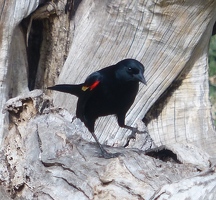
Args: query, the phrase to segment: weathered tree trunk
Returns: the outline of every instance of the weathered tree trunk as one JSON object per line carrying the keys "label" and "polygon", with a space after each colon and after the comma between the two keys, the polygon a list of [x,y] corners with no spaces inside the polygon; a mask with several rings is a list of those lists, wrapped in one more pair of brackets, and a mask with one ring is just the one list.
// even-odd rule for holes
{"label": "weathered tree trunk", "polygon": [[[0,195],[3,199],[155,199],[216,199],[216,179],[215,166],[216,134],[212,124],[208,91],[208,45],[216,15],[216,2],[212,0],[207,1],[201,0],[173,1],[163,0],[103,1],[95,0],[46,2],[22,0],[11,2],[0,0],[0,58],[1,96],[0,105],[4,113],[0,117],[1,158],[0,169],[0,178],[1,182]],[[100,151],[90,134],[81,122],[74,117],[77,97],[57,92],[51,93],[44,90],[50,97],[46,96],[41,90],[28,91],[35,88],[43,89],[56,83],[80,83],[92,72],[117,62],[124,58],[134,58],[142,62],[146,69],[147,86],[141,86],[137,97],[126,118],[127,124],[134,125],[138,124],[140,130],[146,124],[150,135],[141,134],[125,148],[126,138],[131,133],[118,127],[114,116],[99,119],[96,128],[96,133],[101,143],[109,145],[107,151],[123,153],[120,157],[107,160],[100,157]],[[148,148],[159,146],[158,152]]]}

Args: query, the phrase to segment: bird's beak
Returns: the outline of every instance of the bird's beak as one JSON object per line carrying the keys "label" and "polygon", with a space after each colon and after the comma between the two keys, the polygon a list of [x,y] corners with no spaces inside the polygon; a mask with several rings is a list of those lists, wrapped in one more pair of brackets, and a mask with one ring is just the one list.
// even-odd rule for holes
{"label": "bird's beak", "polygon": [[147,85],[147,83],[142,73],[138,73],[140,74],[135,75],[136,79],[140,82],[141,82],[146,85]]}

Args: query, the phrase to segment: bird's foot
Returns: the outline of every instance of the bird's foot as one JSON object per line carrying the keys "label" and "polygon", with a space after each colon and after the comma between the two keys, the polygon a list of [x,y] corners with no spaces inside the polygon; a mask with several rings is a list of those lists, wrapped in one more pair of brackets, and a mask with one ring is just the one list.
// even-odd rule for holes
{"label": "bird's foot", "polygon": [[117,157],[121,155],[121,153],[109,153],[104,149],[100,152],[102,152],[102,157],[106,159],[116,158]]}
{"label": "bird's foot", "polygon": [[131,134],[128,136],[127,140],[134,139],[135,141],[136,137],[136,133],[137,133],[141,132],[137,129],[139,128],[133,128],[130,130],[132,130]]}
{"label": "bird's foot", "polygon": [[139,128],[132,127],[130,127],[131,132],[132,131],[130,135],[127,137],[127,141],[125,145],[123,146],[126,147],[128,146],[131,139],[136,140],[136,134],[141,134],[148,133],[147,127],[144,131],[141,131],[137,129]]}
{"label": "bird's foot", "polygon": [[132,132],[127,138],[127,141],[125,145],[123,146],[126,147],[128,146],[131,139],[134,139],[135,141],[136,137],[136,133],[138,132],[138,128],[132,128],[134,127],[131,128]]}

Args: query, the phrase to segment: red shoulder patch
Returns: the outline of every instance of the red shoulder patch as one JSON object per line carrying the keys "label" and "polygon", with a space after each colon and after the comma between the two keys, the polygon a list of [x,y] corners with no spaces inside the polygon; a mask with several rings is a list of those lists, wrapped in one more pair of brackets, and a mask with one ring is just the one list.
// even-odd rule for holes
{"label": "red shoulder patch", "polygon": [[90,86],[89,85],[91,91],[92,90],[101,82],[98,80],[97,80]]}
{"label": "red shoulder patch", "polygon": [[89,86],[85,86],[85,84],[82,88],[82,90],[85,91],[90,88],[90,90],[94,90],[92,89],[96,88],[96,86],[101,82],[98,80],[97,79],[94,83]]}

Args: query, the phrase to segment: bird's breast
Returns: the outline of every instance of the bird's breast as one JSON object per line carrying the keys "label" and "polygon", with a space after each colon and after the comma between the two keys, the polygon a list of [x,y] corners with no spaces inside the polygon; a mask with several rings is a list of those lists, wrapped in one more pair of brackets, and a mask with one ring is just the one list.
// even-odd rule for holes
{"label": "bird's breast", "polygon": [[128,110],[133,103],[137,93],[138,89],[138,84],[123,84],[119,85],[111,85],[99,87],[95,90],[93,95],[89,98],[89,100],[86,105],[86,109],[85,110],[86,114],[90,115],[93,117],[105,116],[107,115],[116,114],[122,111]]}

